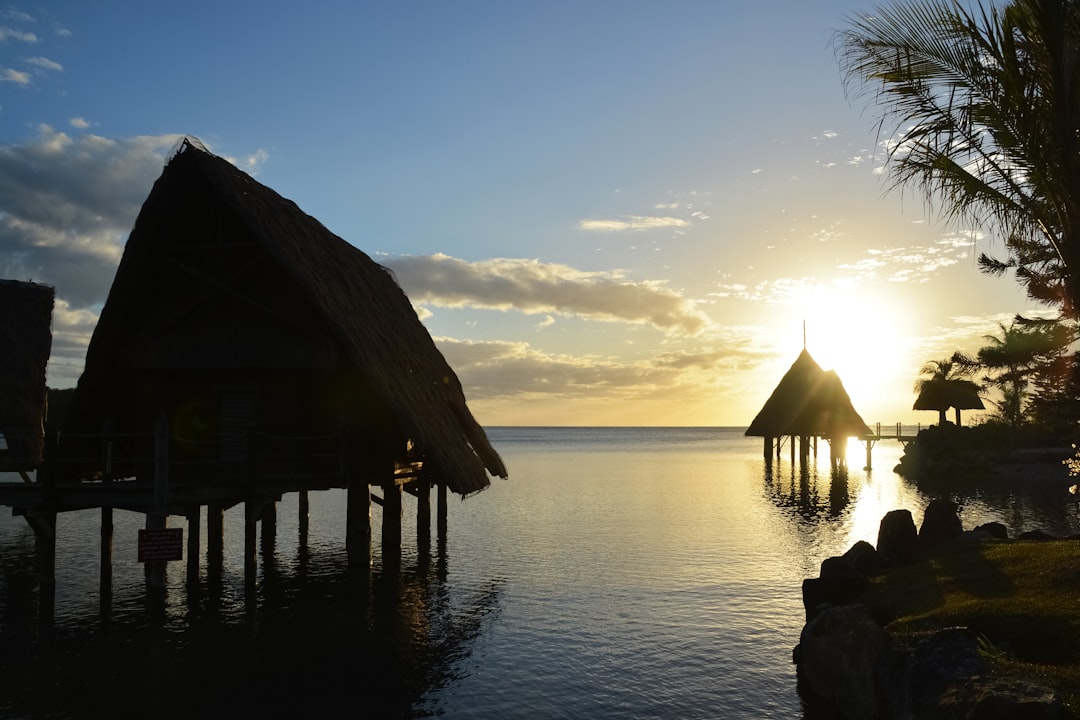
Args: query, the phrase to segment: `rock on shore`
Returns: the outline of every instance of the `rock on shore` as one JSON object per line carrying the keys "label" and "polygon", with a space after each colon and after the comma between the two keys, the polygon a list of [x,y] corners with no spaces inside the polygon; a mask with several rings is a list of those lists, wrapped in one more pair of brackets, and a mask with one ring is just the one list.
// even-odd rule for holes
{"label": "rock on shore", "polygon": [[798,672],[799,690],[809,708],[818,708],[834,717],[855,720],[906,720],[914,718],[940,720],[1058,720],[1065,717],[1064,706],[1054,690],[1024,682],[991,677],[974,634],[965,628],[945,628],[913,644],[905,644],[886,631],[861,599],[871,577],[887,568],[924,558],[941,544],[967,534],[974,541],[1003,537],[1005,528],[994,522],[964,534],[954,502],[934,499],[926,509],[923,522],[917,534],[909,510],[889,512],[881,521],[877,548],[862,540],[842,556],[824,560],[819,577],[804,580],[803,593],[806,622],[793,656]]}

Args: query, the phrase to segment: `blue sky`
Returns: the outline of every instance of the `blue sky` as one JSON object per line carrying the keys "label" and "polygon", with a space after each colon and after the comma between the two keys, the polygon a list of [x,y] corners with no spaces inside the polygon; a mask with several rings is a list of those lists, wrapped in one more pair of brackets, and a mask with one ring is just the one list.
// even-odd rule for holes
{"label": "blue sky", "polygon": [[483,424],[746,425],[801,349],[806,321],[808,349],[825,368],[836,368],[865,421],[936,421],[936,415],[910,411],[919,366],[958,349],[974,351],[1001,320],[1037,310],[1010,279],[983,277],[974,265],[978,252],[1000,250],[1000,244],[968,228],[943,226],[925,214],[922,198],[888,193],[880,174],[883,142],[870,109],[846,96],[829,38],[851,15],[874,7],[854,0],[776,4],[554,0],[547,2],[74,2],[20,3],[0,7],[0,277],[47,282],[57,290],[50,386],[72,386],[134,218],[171,149],[185,133],[196,137],[392,270],[466,388],[470,406]]}

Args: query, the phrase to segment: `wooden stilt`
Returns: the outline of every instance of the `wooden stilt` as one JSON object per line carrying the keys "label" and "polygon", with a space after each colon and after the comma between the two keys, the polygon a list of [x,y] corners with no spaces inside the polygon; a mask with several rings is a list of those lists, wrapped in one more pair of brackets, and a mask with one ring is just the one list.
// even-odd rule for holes
{"label": "wooden stilt", "polygon": [[430,543],[431,529],[431,483],[425,478],[419,478],[416,483],[417,495],[417,514],[416,518],[417,538],[420,543]]}
{"label": "wooden stilt", "polygon": [[224,548],[224,508],[220,505],[207,505],[207,547],[208,565],[213,564],[220,568],[223,560]]}
{"label": "wooden stilt", "polygon": [[35,564],[40,587],[55,587],[55,579],[56,515],[55,511],[45,508],[37,508],[26,512],[25,517],[35,534]]}
{"label": "wooden stilt", "polygon": [[309,528],[309,498],[307,490],[300,490],[298,500],[298,516],[300,539],[301,544],[306,547]]}
{"label": "wooden stilt", "polygon": [[257,525],[259,513],[259,504],[249,499],[245,503],[244,549],[244,561],[245,583],[250,586],[256,582],[257,561]]}
{"label": "wooden stilt", "polygon": [[197,584],[199,575],[200,551],[201,539],[200,535],[201,527],[201,506],[196,504],[188,508],[187,514],[188,530],[186,551],[187,555],[187,581],[189,585]]}
{"label": "wooden stilt", "polygon": [[396,567],[400,564],[401,546],[402,502],[402,489],[392,478],[383,484],[382,552],[384,568]]}
{"label": "wooden stilt", "polygon": [[371,565],[372,554],[371,547],[371,498],[370,485],[366,479],[350,478],[347,487],[346,547],[349,565],[368,569]]}
{"label": "wooden stilt", "polygon": [[437,534],[439,539],[444,540],[447,535],[448,495],[448,490],[446,482],[442,481],[437,482]]}
{"label": "wooden stilt", "polygon": [[[147,530],[158,530],[167,528],[167,519],[169,484],[169,447],[168,424],[166,416],[163,412],[157,419],[155,427],[155,461],[153,477],[153,495],[151,511],[147,514],[145,526]],[[166,562],[145,562],[148,583],[151,590],[163,592],[166,586]]]}
{"label": "wooden stilt", "polygon": [[113,509],[109,507],[101,507],[100,545],[100,593],[111,593],[112,589],[113,545],[114,528],[113,517]]}

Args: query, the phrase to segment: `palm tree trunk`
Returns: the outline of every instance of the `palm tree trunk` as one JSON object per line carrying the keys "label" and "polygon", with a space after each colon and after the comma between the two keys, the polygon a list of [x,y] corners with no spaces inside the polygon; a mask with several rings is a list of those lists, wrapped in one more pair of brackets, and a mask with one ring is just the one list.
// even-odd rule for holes
{"label": "palm tree trunk", "polygon": [[955,411],[956,425],[957,427],[961,427],[961,409],[958,407],[954,407]]}
{"label": "palm tree trunk", "polygon": [[944,427],[947,422],[947,409],[940,409],[939,412],[939,427]]}

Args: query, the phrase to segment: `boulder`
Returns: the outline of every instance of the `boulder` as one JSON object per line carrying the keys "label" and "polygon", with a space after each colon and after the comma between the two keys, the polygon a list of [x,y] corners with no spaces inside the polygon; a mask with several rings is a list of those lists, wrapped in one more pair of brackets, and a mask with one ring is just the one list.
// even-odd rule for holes
{"label": "boulder", "polygon": [[802,594],[806,621],[808,622],[816,616],[823,607],[856,603],[861,601],[869,584],[869,580],[864,576],[851,575],[803,579]]}
{"label": "boulder", "polygon": [[857,574],[868,577],[872,577],[881,573],[884,567],[884,563],[875,547],[866,541],[860,540],[853,545],[843,556],[854,569]]}
{"label": "boulder", "polygon": [[1058,540],[1059,538],[1044,531],[1037,529],[1024,532],[1017,536],[1017,540],[1040,541],[1047,541]]}
{"label": "boulder", "polygon": [[960,536],[963,532],[962,524],[958,514],[958,505],[953,501],[942,498],[935,498],[925,507],[923,523],[919,531],[919,543],[924,551],[929,552],[943,544]]}
{"label": "boulder", "polygon": [[887,562],[896,565],[904,565],[909,564],[915,560],[918,548],[918,534],[910,511],[906,509],[889,511],[881,520],[877,542],[877,551],[879,556]]}
{"label": "boulder", "polygon": [[881,666],[890,664],[893,653],[893,642],[889,634],[876,623],[863,605],[825,607],[804,626],[795,655],[797,664],[800,691],[836,710],[842,718],[854,720],[874,720],[882,717],[879,691],[876,685],[884,674]]}
{"label": "boulder", "polygon": [[972,529],[977,532],[984,532],[988,534],[992,537],[1001,540],[1008,540],[1008,535],[1006,525],[995,521],[982,524]]}

